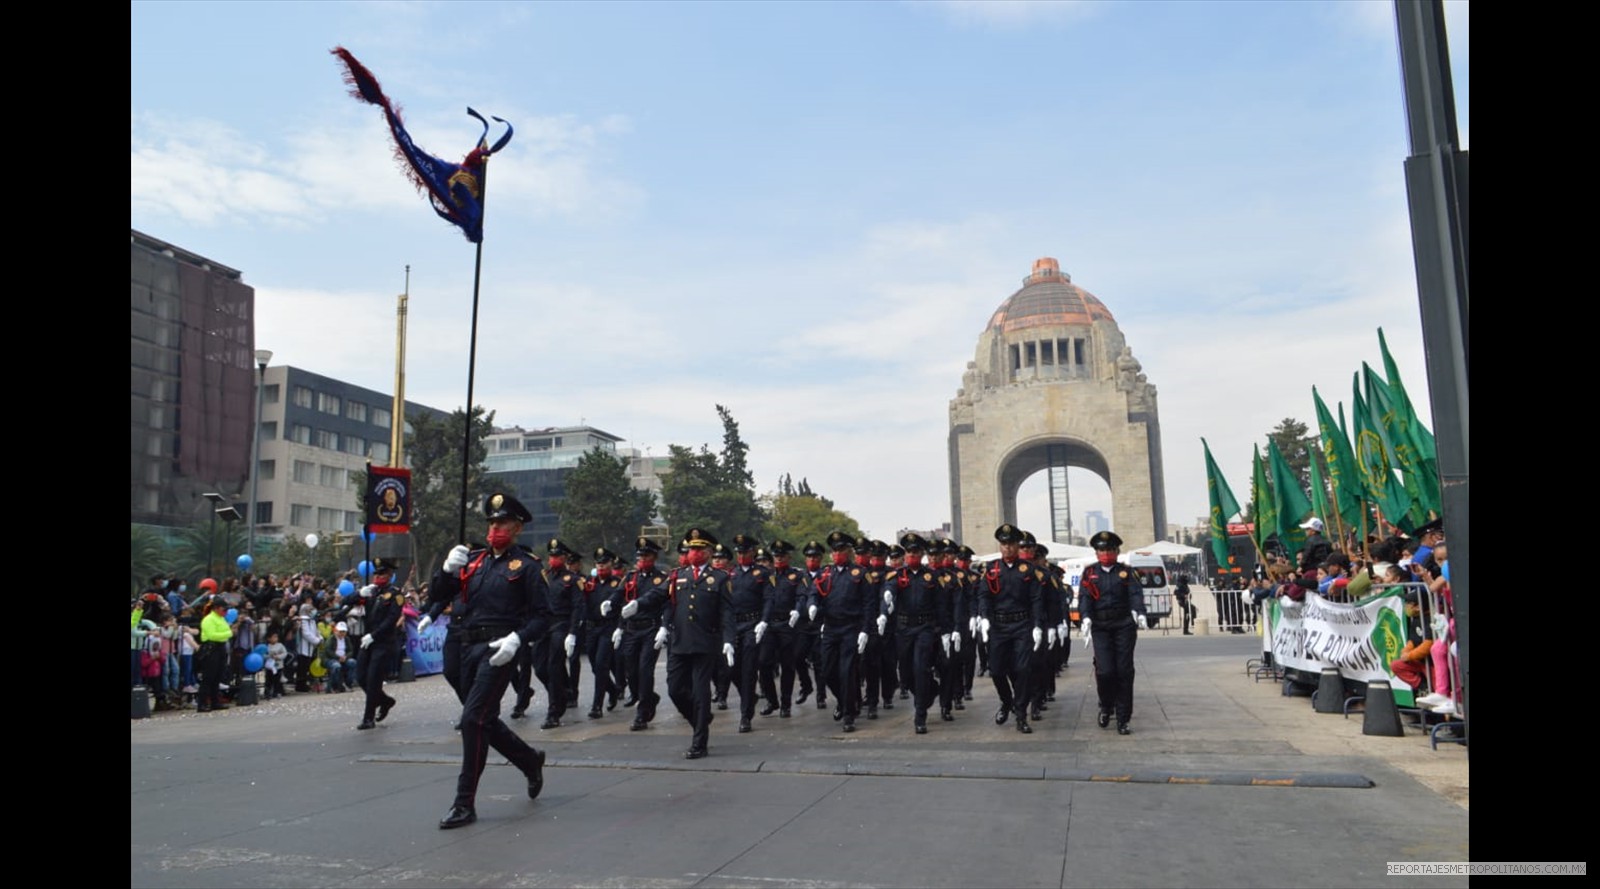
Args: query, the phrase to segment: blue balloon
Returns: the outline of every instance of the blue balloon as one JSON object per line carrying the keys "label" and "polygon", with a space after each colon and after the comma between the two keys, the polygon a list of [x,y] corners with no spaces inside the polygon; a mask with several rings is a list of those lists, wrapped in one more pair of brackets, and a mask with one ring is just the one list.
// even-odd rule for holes
{"label": "blue balloon", "polygon": [[236,608],[229,608],[225,614],[226,623],[232,624],[237,620],[238,612]]}
{"label": "blue balloon", "polygon": [[244,657],[242,665],[246,673],[255,673],[261,671],[264,665],[264,659],[262,655],[258,653],[252,652]]}
{"label": "blue balloon", "polygon": [[253,650],[253,653],[262,656],[263,658],[268,654],[269,646],[265,643],[258,644]]}
{"label": "blue balloon", "polygon": [[249,572],[253,565],[253,557],[249,554],[240,554],[237,558],[236,562],[240,570],[244,572]]}
{"label": "blue balloon", "polygon": [[377,535],[377,533],[369,530],[364,530],[362,533],[362,538],[364,542],[369,543],[373,542]]}
{"label": "blue balloon", "polygon": [[339,595],[347,597],[354,593],[356,589],[353,583],[349,579],[339,581],[338,589]]}
{"label": "blue balloon", "polygon": [[358,564],[358,572],[363,580],[370,580],[372,575],[372,564],[368,561],[364,560]]}

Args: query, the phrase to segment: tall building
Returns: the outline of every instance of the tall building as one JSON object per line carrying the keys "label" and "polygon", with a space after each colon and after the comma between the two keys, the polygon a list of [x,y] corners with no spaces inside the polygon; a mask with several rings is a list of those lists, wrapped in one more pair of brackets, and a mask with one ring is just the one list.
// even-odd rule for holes
{"label": "tall building", "polygon": [[1086,533],[1090,537],[1100,532],[1110,530],[1110,524],[1106,515],[1100,511],[1088,511],[1085,516]]}
{"label": "tall building", "polygon": [[526,430],[520,427],[496,429],[486,439],[488,476],[491,481],[508,489],[528,508],[533,520],[525,525],[518,541],[542,553],[547,539],[559,535],[560,522],[552,504],[565,496],[566,481],[583,455],[597,448],[619,457],[616,445],[622,438],[591,426],[571,426]]}
{"label": "tall building", "polygon": [[208,492],[225,494],[244,512],[254,418],[256,379],[254,356],[254,289],[242,281],[242,272],[131,229],[131,522],[171,530],[209,518],[213,505],[201,495]]}

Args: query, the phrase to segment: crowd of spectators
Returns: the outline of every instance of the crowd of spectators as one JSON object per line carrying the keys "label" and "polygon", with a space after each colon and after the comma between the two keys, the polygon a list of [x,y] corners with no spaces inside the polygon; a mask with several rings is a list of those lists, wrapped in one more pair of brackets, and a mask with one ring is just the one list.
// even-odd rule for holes
{"label": "crowd of spectators", "polygon": [[[355,689],[359,642],[365,631],[366,606],[356,592],[362,583],[354,571],[332,581],[306,574],[229,577],[219,585],[208,577],[193,591],[183,579],[153,575],[131,606],[131,685],[147,687],[154,710],[196,709],[202,712],[227,707],[237,692],[236,678],[260,673],[264,701],[295,693],[343,693]],[[405,587],[407,616],[418,617],[417,601],[426,592]],[[397,678],[403,649],[382,666],[388,678]],[[224,637],[220,650],[207,647],[208,633]],[[223,621],[208,631],[203,621],[214,613]],[[259,670],[247,670],[253,653],[260,656]]]}

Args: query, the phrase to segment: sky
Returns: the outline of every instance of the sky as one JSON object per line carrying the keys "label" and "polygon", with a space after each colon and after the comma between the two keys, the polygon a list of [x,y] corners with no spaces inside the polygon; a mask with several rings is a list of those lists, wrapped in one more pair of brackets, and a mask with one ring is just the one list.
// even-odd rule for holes
{"label": "sky", "polygon": [[[256,347],[273,350],[273,361],[391,393],[397,296],[409,286],[406,398],[448,411],[465,405],[477,248],[435,214],[397,169],[381,111],[351,98],[331,49],[342,45],[375,74],[424,151],[458,162],[482,131],[466,108],[510,121],[515,136],[489,164],[473,395],[504,426],[595,425],[658,457],[672,445],[721,447],[720,403],[739,423],[759,495],[802,477],[877,538],[949,522],[948,410],[987,319],[1045,256],[1108,307],[1158,395],[1168,522],[1192,524],[1208,513],[1203,437],[1236,495],[1248,496],[1252,447],[1285,417],[1316,427],[1312,387],[1336,410],[1364,361],[1381,371],[1380,326],[1408,391],[1432,428],[1402,164],[1409,154],[1393,4],[1379,0],[1221,2],[962,0],[948,2],[132,2],[131,7],[131,227],[233,268],[256,290]],[[1460,144],[1468,149],[1467,0],[1445,3]],[[1069,474],[1075,527],[1091,509],[1111,514],[1107,483],[1076,468]],[[1019,492],[1019,525],[1049,529],[1044,473]]]}

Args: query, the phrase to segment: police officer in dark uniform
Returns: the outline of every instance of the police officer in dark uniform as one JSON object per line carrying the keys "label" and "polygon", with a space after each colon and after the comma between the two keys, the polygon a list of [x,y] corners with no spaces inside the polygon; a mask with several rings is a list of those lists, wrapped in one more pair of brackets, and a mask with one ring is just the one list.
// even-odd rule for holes
{"label": "police officer in dark uniform", "polygon": [[822,658],[827,686],[835,696],[834,721],[843,721],[843,732],[855,732],[855,719],[859,712],[859,677],[857,659],[865,650],[869,636],[868,628],[876,614],[877,591],[868,585],[866,569],[851,563],[851,554],[857,543],[853,537],[840,531],[832,531],[826,541],[832,551],[833,564],[822,572],[812,590],[807,611],[811,618],[822,622]]}
{"label": "police officer in dark uniform", "polygon": [[545,754],[529,746],[499,718],[500,703],[511,681],[511,663],[520,648],[542,635],[548,618],[548,598],[540,561],[530,550],[514,543],[531,514],[512,496],[495,492],[486,499],[484,511],[489,523],[487,548],[469,549],[465,544],[454,547],[430,582],[429,602],[452,603],[452,619],[443,653],[444,672],[463,702],[461,725],[463,761],[455,798],[439,826],[446,830],[475,822],[475,792],[491,747],[524,773],[530,800],[542,791]]}
{"label": "police officer in dark uniform", "polygon": [[[868,641],[865,649],[858,658],[858,674],[866,687],[862,697],[868,719],[876,720],[881,691],[883,698],[892,700],[898,660],[892,641],[885,641],[890,633],[889,628],[878,629],[875,619],[868,620]],[[862,540],[856,549],[857,563],[866,573],[866,582],[869,593],[874,593],[880,589],[883,581],[888,550],[887,543],[877,540]],[[868,606],[875,618],[879,607],[874,594]]]}
{"label": "police officer in dark uniform", "polygon": [[1045,615],[1043,598],[1048,581],[1035,565],[1020,556],[1020,547],[1025,533],[1009,523],[996,528],[995,539],[1001,544],[1001,557],[988,566],[982,581],[986,588],[979,592],[980,635],[989,645],[989,668],[1000,702],[995,718],[996,725],[1003,725],[1014,711],[1018,732],[1031,733],[1028,717],[1032,657],[1043,648]]}
{"label": "police officer in dark uniform", "polygon": [[1030,720],[1042,719],[1042,711],[1048,709],[1047,700],[1053,700],[1057,658],[1061,641],[1059,637],[1059,625],[1064,615],[1061,587],[1047,558],[1048,547],[1035,541],[1030,533],[1028,542],[1021,547],[1021,554],[1032,561],[1044,576],[1045,583],[1041,588],[1045,609],[1045,647],[1034,654],[1031,681]]}
{"label": "police officer in dark uniform", "polygon": [[757,694],[757,683],[760,664],[761,643],[770,626],[765,617],[769,594],[773,586],[773,573],[771,567],[755,564],[755,554],[761,543],[750,535],[741,533],[732,538],[736,565],[731,566],[729,579],[735,619],[734,659],[732,671],[740,697],[740,718],[738,732],[751,733]]}
{"label": "police officer in dark uniform", "polygon": [[688,566],[674,570],[668,580],[667,601],[661,616],[668,631],[667,681],[669,697],[692,729],[692,738],[684,758],[697,759],[707,756],[714,662],[720,660],[731,667],[735,659],[735,616],[731,585],[727,573],[706,565],[710,548],[718,544],[714,536],[701,528],[693,528],[683,540],[688,548]]}
{"label": "police officer in dark uniform", "polygon": [[622,577],[620,606],[621,626],[612,633],[620,648],[620,655],[625,665],[629,698],[623,706],[637,706],[630,731],[641,731],[648,728],[656,713],[661,698],[655,687],[656,664],[668,634],[661,622],[662,612],[667,602],[669,573],[656,565],[660,547],[648,538],[640,536],[636,541],[636,566]]}
{"label": "police officer in dark uniform", "polygon": [[797,662],[803,671],[806,665],[797,658],[802,635],[797,627],[805,607],[806,573],[789,565],[789,556],[795,550],[793,545],[781,539],[775,539],[767,546],[773,558],[772,578],[763,607],[762,623],[767,625],[765,637],[761,643],[763,661],[760,673],[761,688],[768,705],[760,713],[765,717],[776,710],[781,718],[790,718]]}
{"label": "police officer in dark uniform", "polygon": [[544,572],[550,616],[544,636],[533,642],[532,663],[534,672],[547,693],[547,715],[540,729],[558,728],[571,698],[571,685],[568,673],[568,659],[577,646],[573,630],[574,622],[582,619],[584,607],[580,576],[566,565],[567,560],[577,554],[559,539],[553,538],[547,543],[547,567]]}
{"label": "police officer in dark uniform", "polygon": [[950,556],[952,574],[959,586],[956,594],[962,604],[966,619],[958,623],[953,629],[964,636],[959,653],[960,672],[957,687],[959,695],[955,700],[955,709],[964,709],[962,702],[972,700],[972,690],[977,668],[978,652],[981,647],[977,632],[978,606],[976,596],[978,591],[979,573],[972,568],[972,560],[975,554],[971,547],[960,544]]}
{"label": "police officer in dark uniform", "polygon": [[1106,729],[1114,710],[1119,734],[1131,734],[1129,723],[1133,701],[1134,655],[1137,631],[1148,627],[1142,585],[1135,572],[1117,559],[1123,541],[1114,532],[1102,531],[1090,538],[1090,545],[1095,551],[1099,563],[1085,567],[1081,575],[1079,595],[1085,636],[1092,639],[1099,706],[1098,725]]}
{"label": "police officer in dark uniform", "polygon": [[886,577],[881,585],[881,600],[877,622],[880,627],[886,626],[891,620],[898,624],[896,638],[901,675],[909,678],[912,684],[914,728],[916,734],[927,734],[927,715],[934,693],[935,652],[941,647],[949,647],[949,625],[948,577],[921,563],[929,543],[917,533],[907,533],[898,540],[906,552],[905,565]]}
{"label": "police officer in dark uniform", "polygon": [[[728,710],[727,698],[733,683],[734,671],[731,665],[720,659],[713,662],[713,693],[712,702],[717,710]],[[733,552],[723,543],[716,543],[710,548],[709,559],[711,567],[726,574],[731,574],[733,562]]]}
{"label": "police officer in dark uniform", "polygon": [[593,679],[594,691],[587,718],[596,719],[603,717],[605,703],[608,696],[612,708],[616,707],[618,690],[613,683],[615,646],[613,640],[614,632],[619,626],[618,604],[615,600],[620,593],[621,578],[615,569],[616,555],[603,546],[594,550],[595,576],[585,581],[585,618],[586,632],[583,653],[588,658]]}
{"label": "police officer in dark uniform", "polygon": [[794,627],[801,637],[797,647],[796,662],[800,692],[796,700],[797,705],[804,704],[810,694],[815,692],[817,709],[826,709],[826,683],[821,650],[821,623],[812,619],[809,608],[816,582],[823,574],[822,557],[826,551],[821,541],[811,540],[803,547],[804,591],[796,596],[799,614]]}
{"label": "police officer in dark uniform", "polygon": [[962,639],[968,624],[968,607],[965,588],[953,564],[953,557],[957,548],[953,541],[946,538],[930,542],[934,570],[946,592],[947,616],[945,621],[946,633],[936,654],[938,665],[938,679],[941,720],[953,721],[952,710],[965,710],[962,662],[963,651],[974,647]]}
{"label": "police officer in dark uniform", "polygon": [[384,720],[397,702],[383,691],[383,686],[389,660],[403,645],[406,637],[403,628],[403,593],[391,584],[395,568],[394,563],[382,558],[372,559],[372,583],[360,591],[363,601],[371,603],[366,625],[367,631],[361,640],[361,654],[358,666],[358,680],[365,693],[365,704],[362,721],[356,728],[362,730],[373,729],[376,723]]}

